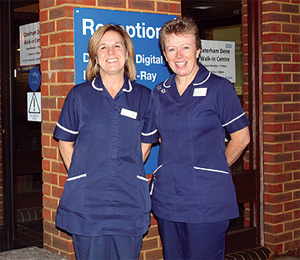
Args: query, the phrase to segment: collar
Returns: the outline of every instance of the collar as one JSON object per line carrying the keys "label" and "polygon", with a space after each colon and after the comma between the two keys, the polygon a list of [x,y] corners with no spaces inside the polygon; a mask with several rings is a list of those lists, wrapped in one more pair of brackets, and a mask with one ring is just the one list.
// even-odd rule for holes
{"label": "collar", "polygon": [[[195,87],[203,84],[210,78],[211,74],[211,72],[209,72],[200,62],[198,71],[194,79],[191,84]],[[163,87],[166,88],[170,88],[172,85],[175,86],[175,81],[176,73],[172,74],[170,78],[169,78],[163,82]]]}
{"label": "collar", "polygon": [[[98,74],[92,81],[91,83],[93,88],[96,90],[101,91],[103,91],[104,87],[100,74]],[[132,85],[126,74],[124,74],[124,84],[122,88],[123,93],[124,92],[128,92],[128,93],[132,91]]]}

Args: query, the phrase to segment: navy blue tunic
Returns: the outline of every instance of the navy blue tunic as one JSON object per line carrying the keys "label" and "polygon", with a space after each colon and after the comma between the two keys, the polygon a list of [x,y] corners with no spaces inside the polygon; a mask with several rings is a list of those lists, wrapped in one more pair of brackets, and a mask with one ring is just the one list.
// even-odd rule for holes
{"label": "navy blue tunic", "polygon": [[199,223],[216,222],[238,217],[235,189],[225,153],[225,138],[226,132],[233,133],[248,126],[249,122],[241,106],[233,85],[227,80],[211,73],[201,64],[197,74],[193,81],[180,97],[175,82],[175,74],[154,89],[156,112],[156,125],[162,140],[159,151],[159,165],[155,175],[154,188],[152,198],[152,207],[154,214],[163,219],[176,222]]}
{"label": "navy blue tunic", "polygon": [[148,183],[144,171],[141,147],[141,143],[152,143],[157,142],[157,133],[154,118],[153,95],[149,89],[141,85],[129,81],[125,74],[125,82],[123,87],[113,99],[104,86],[100,77],[96,78],[91,82],[82,83],[72,88],[66,99],[53,135],[59,140],[75,142],[74,150],[68,176],[56,215],[56,225],[72,234],[87,236],[116,235],[136,236],[144,234],[149,229],[151,204],[149,194]]}

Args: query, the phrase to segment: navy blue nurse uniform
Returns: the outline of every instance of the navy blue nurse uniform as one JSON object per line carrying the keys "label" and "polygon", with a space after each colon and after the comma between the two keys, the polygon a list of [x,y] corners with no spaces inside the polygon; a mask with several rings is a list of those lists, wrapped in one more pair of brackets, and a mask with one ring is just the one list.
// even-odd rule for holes
{"label": "navy blue nurse uniform", "polygon": [[162,140],[159,151],[158,169],[155,174],[154,186],[152,198],[152,208],[155,215],[159,218],[174,222],[197,223],[207,223],[218,222],[238,217],[239,213],[236,198],[235,189],[225,153],[225,140],[226,132],[233,133],[248,126],[249,122],[241,106],[233,85],[227,80],[209,72],[201,63],[198,72],[193,81],[180,97],[176,86],[174,74],[167,80],[157,86],[154,90],[156,113],[156,125]]}
{"label": "navy blue nurse uniform", "polygon": [[144,171],[141,147],[141,143],[152,143],[157,142],[157,136],[154,119],[153,105],[153,96],[148,88],[130,81],[125,74],[125,84],[113,99],[104,87],[100,75],[91,82],[85,82],[72,88],[65,101],[54,134],[57,139],[65,141],[75,142],[74,150],[68,176],[56,215],[56,225],[72,234],[91,237],[104,235],[137,236],[142,235],[148,230],[150,223],[150,213],[151,205],[147,180]]}

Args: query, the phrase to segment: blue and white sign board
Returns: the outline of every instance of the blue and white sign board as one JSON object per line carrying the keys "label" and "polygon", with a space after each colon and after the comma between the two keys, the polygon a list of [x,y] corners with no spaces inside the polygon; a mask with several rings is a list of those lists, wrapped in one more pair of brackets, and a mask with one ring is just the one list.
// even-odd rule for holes
{"label": "blue and white sign board", "polygon": [[[135,50],[135,58],[137,73],[137,77],[136,82],[152,89],[158,84],[168,78],[170,74],[166,65],[159,47],[159,32],[164,23],[172,19],[178,18],[176,16],[168,15],[145,13],[122,11],[117,11],[97,9],[83,8],[74,8],[74,35],[75,57],[75,85],[85,81],[85,71],[88,61],[88,42],[92,34],[100,27],[109,23],[123,25],[133,42]],[[157,162],[158,146],[152,149],[151,154],[145,166],[146,174],[151,174],[157,166]]]}
{"label": "blue and white sign board", "polygon": [[234,83],[236,82],[235,51],[235,42],[227,41],[205,40],[201,40],[201,51],[200,62],[210,71],[215,74],[225,78]]}

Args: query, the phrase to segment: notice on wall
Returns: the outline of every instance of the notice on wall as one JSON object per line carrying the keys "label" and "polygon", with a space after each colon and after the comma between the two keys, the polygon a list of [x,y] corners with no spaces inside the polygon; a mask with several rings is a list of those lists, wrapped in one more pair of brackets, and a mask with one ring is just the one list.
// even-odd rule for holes
{"label": "notice on wall", "polygon": [[42,120],[42,118],[41,113],[42,115],[41,106],[41,92],[27,92],[27,119],[28,121],[41,122]]}
{"label": "notice on wall", "polygon": [[20,65],[23,66],[31,65],[40,64],[41,49],[40,48],[40,24],[41,23],[37,22],[36,23],[32,23],[20,26],[19,29],[20,35]]}
{"label": "notice on wall", "polygon": [[236,82],[236,76],[235,53],[235,42],[224,41],[201,40],[202,49],[201,50],[201,54],[199,59],[202,64],[210,71],[215,74],[225,78],[234,83]]}
{"label": "notice on wall", "polygon": [[75,83],[77,84],[85,81],[85,70],[88,63],[88,42],[91,36],[98,28],[110,23],[122,25],[128,33],[133,42],[135,51],[135,60],[137,72],[136,82],[144,85],[152,89],[158,84],[168,78],[170,74],[159,47],[159,32],[164,23],[177,17],[173,15],[169,15],[146,13],[122,11],[107,10],[84,8],[74,8],[74,35],[75,57]]}

